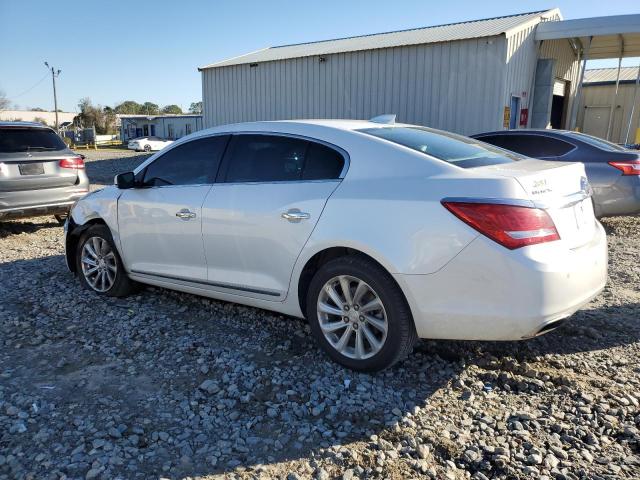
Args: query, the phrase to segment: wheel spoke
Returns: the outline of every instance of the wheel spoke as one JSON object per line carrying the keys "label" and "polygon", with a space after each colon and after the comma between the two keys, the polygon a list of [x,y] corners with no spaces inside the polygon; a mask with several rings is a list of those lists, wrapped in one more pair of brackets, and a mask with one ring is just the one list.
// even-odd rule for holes
{"label": "wheel spoke", "polygon": [[346,304],[351,305],[353,302],[350,289],[350,283],[349,279],[345,276],[340,276],[339,279],[344,299]]}
{"label": "wheel spoke", "polygon": [[92,266],[92,267],[84,271],[85,275],[90,275],[97,271],[98,270],[98,266]]}
{"label": "wheel spoke", "polygon": [[364,331],[364,335],[365,335],[374,352],[375,352],[379,351],[382,346],[382,342],[378,340],[373,333],[372,333],[367,325],[363,325],[362,330]]}
{"label": "wheel spoke", "polygon": [[91,240],[93,249],[97,256],[100,257],[102,254],[100,241],[99,241],[98,237],[93,237]]}
{"label": "wheel spoke", "polygon": [[85,252],[95,259],[99,256],[97,254],[96,252],[89,242],[86,242],[84,248]]}
{"label": "wheel spoke", "polygon": [[363,306],[360,307],[360,312],[362,313],[366,313],[366,312],[378,310],[382,308],[382,305],[378,297],[376,297]]}
{"label": "wheel spoke", "polygon": [[346,328],[350,325],[341,321],[337,321],[339,322],[335,322],[320,324],[321,328],[323,331],[328,333],[333,332],[342,328]]}
{"label": "wheel spoke", "polygon": [[343,313],[341,309],[330,305],[327,303],[323,302],[319,302],[318,305],[318,310],[325,313],[333,315],[342,316]]}
{"label": "wheel spoke", "polygon": [[353,329],[350,323],[343,333],[340,339],[336,345],[335,347],[339,352],[343,352],[345,349],[347,345],[353,331]]}
{"label": "wheel spoke", "polygon": [[87,265],[98,267],[98,263],[95,260],[91,259],[87,256],[83,256],[81,262]]}
{"label": "wheel spoke", "polygon": [[363,343],[363,339],[362,328],[360,328],[356,330],[356,344],[355,353],[357,358],[360,359],[364,357],[365,353],[364,345]]}
{"label": "wheel spoke", "polygon": [[364,281],[359,281],[353,296],[353,302],[354,304],[358,304],[363,295],[367,292],[368,288]]}
{"label": "wheel spoke", "polygon": [[333,286],[331,285],[326,285],[325,288],[326,291],[329,296],[335,304],[339,308],[343,306],[344,302],[340,297]]}
{"label": "wheel spoke", "polygon": [[387,325],[386,321],[378,318],[371,315],[365,315],[365,318],[368,323],[372,325],[378,330],[381,332],[385,333],[387,330]]}

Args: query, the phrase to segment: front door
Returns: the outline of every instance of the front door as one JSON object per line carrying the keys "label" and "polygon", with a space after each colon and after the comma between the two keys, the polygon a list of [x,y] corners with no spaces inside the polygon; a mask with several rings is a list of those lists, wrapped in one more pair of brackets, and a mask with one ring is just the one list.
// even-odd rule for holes
{"label": "front door", "polygon": [[203,238],[208,267],[208,280],[211,285],[229,293],[278,301],[285,297],[295,262],[318,221],[327,199],[339,184],[345,163],[345,156],[337,150],[326,145],[288,136],[253,134],[240,134],[232,138],[222,166],[218,181],[208,194],[203,207]]}
{"label": "front door", "polygon": [[212,186],[228,136],[214,136],[191,141],[174,147],[156,159],[137,175],[141,187],[123,191],[118,203],[118,220],[122,249],[125,263],[132,272],[140,274],[179,280],[204,281],[208,275],[202,239],[202,204]]}

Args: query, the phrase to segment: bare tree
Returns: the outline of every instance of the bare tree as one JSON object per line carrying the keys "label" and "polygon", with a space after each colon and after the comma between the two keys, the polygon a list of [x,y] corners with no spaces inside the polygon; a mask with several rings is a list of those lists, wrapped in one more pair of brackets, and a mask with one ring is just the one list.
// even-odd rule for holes
{"label": "bare tree", "polygon": [[10,105],[10,102],[6,95],[4,91],[0,90],[0,111],[4,110],[8,110]]}

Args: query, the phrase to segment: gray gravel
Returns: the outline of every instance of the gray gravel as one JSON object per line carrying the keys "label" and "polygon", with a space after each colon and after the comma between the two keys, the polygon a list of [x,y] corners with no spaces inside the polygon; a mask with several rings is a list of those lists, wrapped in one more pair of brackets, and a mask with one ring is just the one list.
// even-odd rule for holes
{"label": "gray gravel", "polygon": [[409,359],[389,371],[374,375],[356,374],[334,365],[318,350],[304,321],[260,310],[149,287],[127,299],[104,299],[83,291],[63,264],[62,230],[52,219],[46,217],[0,224],[0,479],[43,478],[103,479],[213,477],[258,478],[398,478],[417,477],[458,479],[513,478],[598,479],[640,478],[640,354],[639,217],[606,220],[610,245],[610,281],[605,291],[561,329],[527,342],[420,342]]}

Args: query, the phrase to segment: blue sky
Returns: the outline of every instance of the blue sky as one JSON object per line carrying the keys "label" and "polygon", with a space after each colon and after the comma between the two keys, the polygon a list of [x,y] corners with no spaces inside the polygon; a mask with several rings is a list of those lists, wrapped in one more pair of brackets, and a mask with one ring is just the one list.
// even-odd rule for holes
{"label": "blue sky", "polygon": [[[201,99],[199,66],[269,46],[404,29],[540,10],[559,6],[565,19],[640,12],[639,0],[611,0],[595,2],[587,0],[525,1],[466,1],[437,2],[422,0],[327,0],[308,2],[301,0],[242,1],[166,0],[125,2],[18,0],[0,0],[0,89],[21,108],[34,107],[53,109],[51,81],[43,64],[45,60],[62,70],[58,83],[59,106],[65,110],[75,112],[79,98],[89,96],[97,104],[112,105],[124,100],[152,101],[161,105],[175,103],[187,109],[190,103]],[[596,65],[616,65],[614,61]],[[637,59],[623,64],[638,64]]]}

